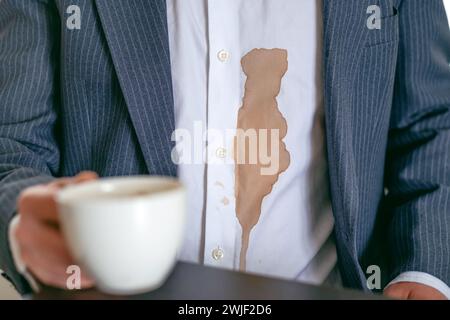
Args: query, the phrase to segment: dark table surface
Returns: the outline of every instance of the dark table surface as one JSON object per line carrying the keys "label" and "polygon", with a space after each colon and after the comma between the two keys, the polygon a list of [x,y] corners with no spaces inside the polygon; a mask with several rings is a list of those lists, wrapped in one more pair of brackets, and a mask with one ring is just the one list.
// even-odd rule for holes
{"label": "dark table surface", "polygon": [[282,280],[263,277],[187,263],[178,263],[173,272],[164,285],[155,291],[133,296],[113,296],[102,293],[94,289],[88,290],[79,290],[67,291],[50,288],[45,288],[31,298],[36,299],[66,299],[70,300],[87,299],[141,299],[152,300],[156,299],[193,300],[207,300],[216,299],[220,300],[261,299],[286,299],[291,300],[295,299],[318,300],[324,299],[328,300],[357,299],[361,300],[376,299],[381,299],[381,296],[363,293],[358,291],[308,285],[296,282]]}

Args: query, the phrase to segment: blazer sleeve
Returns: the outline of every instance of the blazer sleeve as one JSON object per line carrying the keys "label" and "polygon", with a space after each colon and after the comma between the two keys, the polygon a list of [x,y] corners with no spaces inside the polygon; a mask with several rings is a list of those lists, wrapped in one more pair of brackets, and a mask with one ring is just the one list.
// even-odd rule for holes
{"label": "blazer sleeve", "polygon": [[44,0],[2,0],[0,4],[0,268],[22,294],[30,290],[29,286],[15,269],[8,243],[8,226],[16,210],[16,200],[20,192],[25,188],[33,185],[50,181],[58,171],[60,158],[55,134],[57,114],[58,94],[55,79],[59,62],[58,33],[60,23],[54,4]]}
{"label": "blazer sleeve", "polygon": [[403,0],[398,9],[400,38],[394,99],[391,118],[385,179],[389,206],[389,237],[390,281],[403,272],[414,271],[425,272],[438,278],[448,285],[450,284],[450,30],[442,0]]}

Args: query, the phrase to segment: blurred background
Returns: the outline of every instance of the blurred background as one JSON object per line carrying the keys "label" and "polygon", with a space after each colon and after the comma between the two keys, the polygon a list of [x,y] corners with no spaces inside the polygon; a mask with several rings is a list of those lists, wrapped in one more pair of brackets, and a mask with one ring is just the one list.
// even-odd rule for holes
{"label": "blurred background", "polygon": [[[21,298],[19,296],[11,286],[0,275],[0,300],[3,299],[17,299]],[[450,17],[450,0],[443,0],[447,12],[447,16]]]}

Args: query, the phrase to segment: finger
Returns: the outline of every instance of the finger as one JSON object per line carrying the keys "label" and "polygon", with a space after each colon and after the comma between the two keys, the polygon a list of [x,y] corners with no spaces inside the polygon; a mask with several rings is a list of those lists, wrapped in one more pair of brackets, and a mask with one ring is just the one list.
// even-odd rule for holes
{"label": "finger", "polygon": [[437,290],[433,288],[423,286],[423,287],[411,290],[408,296],[408,299],[413,300],[447,300],[447,298]]}
{"label": "finger", "polygon": [[67,177],[63,178],[59,178],[49,184],[49,187],[59,189],[63,188],[66,186],[74,183],[74,178],[70,177]]}
{"label": "finger", "polygon": [[38,252],[36,247],[23,246],[21,253],[22,258],[29,271],[41,282],[45,284],[62,288],[65,286],[67,276],[65,272],[68,266],[72,264],[64,258],[54,258],[57,254],[56,252],[50,253],[51,249],[47,248]]}
{"label": "finger", "polygon": [[[24,236],[20,238],[21,250],[21,254],[24,261],[31,273],[35,275],[39,280],[45,284],[60,287],[65,287],[67,279],[70,275],[66,271],[69,266],[74,265],[74,261],[69,252],[66,246],[62,234],[48,227],[44,227],[36,225],[35,227],[28,226],[27,230],[29,235],[38,233],[39,237]],[[82,287],[89,287],[93,285],[93,281],[83,273],[81,273],[80,281]]]}
{"label": "finger", "polygon": [[[39,280],[47,284],[53,285],[58,283],[61,279],[66,277],[65,274],[67,267],[74,264],[73,260],[64,244],[64,239],[60,236],[56,234],[58,232],[48,227],[44,228],[40,227],[39,230],[39,236],[22,236],[17,239],[20,246],[20,254],[24,263],[31,272],[36,275]],[[36,234],[32,228],[28,227],[26,231]],[[52,280],[52,284],[48,282]]]}
{"label": "finger", "polygon": [[97,173],[90,171],[86,171],[79,173],[75,178],[76,183],[78,183],[86,181],[98,179],[99,177]]}
{"label": "finger", "polygon": [[82,289],[86,289],[91,288],[95,286],[95,281],[84,274],[82,272],[81,278],[81,282],[80,284]]}
{"label": "finger", "polygon": [[60,231],[49,226],[29,219],[20,222],[22,223],[17,227],[16,236],[18,242],[23,251],[29,249],[34,253],[45,254],[47,259],[56,264],[59,263],[71,263],[73,260],[70,254],[63,236]]}
{"label": "finger", "polygon": [[87,181],[98,179],[98,175],[94,172],[88,171],[84,171],[73,177],[60,178],[50,183],[50,186],[58,188],[62,188],[72,184],[75,184]]}
{"label": "finger", "polygon": [[58,190],[68,185],[87,181],[97,179],[98,175],[94,172],[83,172],[72,178],[61,178],[54,181],[47,185],[39,185],[27,189],[19,196],[18,203],[18,212],[25,215],[29,214],[33,214],[33,217],[43,219],[52,222],[58,221],[57,207],[55,197]]}
{"label": "finger", "polygon": [[[30,264],[27,268],[30,273],[40,282],[46,285],[66,289],[68,288],[67,282],[72,275],[72,273],[68,272],[68,267],[74,264],[64,265],[57,265],[50,263],[45,259],[41,256],[37,255],[32,255],[34,256],[27,257]],[[88,288],[94,286],[94,281],[89,278],[82,270],[79,279],[81,288]]]}
{"label": "finger", "polygon": [[391,298],[404,300],[408,298],[409,292],[410,291],[406,290],[400,286],[398,286],[394,284],[395,285],[391,285],[383,291],[384,295]]}
{"label": "finger", "polygon": [[46,185],[39,185],[27,189],[20,194],[17,204],[18,208],[18,212],[23,216],[32,215],[34,219],[42,219],[51,221],[55,221],[58,219],[56,202],[55,201],[56,189],[50,187]]}

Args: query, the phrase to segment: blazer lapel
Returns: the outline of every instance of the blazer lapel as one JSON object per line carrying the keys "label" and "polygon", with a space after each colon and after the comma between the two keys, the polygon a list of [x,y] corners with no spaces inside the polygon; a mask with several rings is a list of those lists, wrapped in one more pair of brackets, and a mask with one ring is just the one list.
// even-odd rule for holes
{"label": "blazer lapel", "polygon": [[166,5],[165,0],[135,1],[96,0],[96,5],[111,54],[118,78],[148,169],[151,174],[170,175],[176,175],[176,167],[171,160],[171,152],[173,145],[171,135],[175,127],[174,122],[173,100],[166,12]]}
{"label": "blazer lapel", "polygon": [[364,20],[369,0],[355,0],[345,1],[337,0],[323,0],[324,6],[324,82],[325,110],[328,156],[330,176],[331,193],[333,201],[333,209],[337,224],[341,223],[345,226],[344,230],[348,233],[347,238],[351,238],[352,230],[354,225],[351,207],[352,200],[350,197],[355,186],[352,182],[351,139],[351,126],[354,115],[351,111],[351,101],[346,82],[352,77],[352,73],[357,72],[354,61],[358,61],[360,50],[367,34],[364,29],[366,25]]}
{"label": "blazer lapel", "polygon": [[361,94],[361,91],[356,90],[355,75],[363,71],[359,62],[367,41],[370,31],[367,27],[367,8],[372,5],[379,5],[384,14],[389,14],[398,3],[398,0],[323,0],[324,24],[324,87],[328,158],[330,175],[331,193],[333,200],[333,210],[336,218],[337,224],[342,223],[349,239],[353,237],[353,230],[359,209],[358,205],[358,184],[355,178],[357,174],[355,170],[354,152],[360,152],[355,146],[361,145],[363,137],[354,135],[353,126],[359,121],[365,106],[354,105],[356,95]]}
{"label": "blazer lapel", "polygon": [[[382,19],[391,17],[402,0],[324,0],[324,86],[326,130],[330,186],[335,224],[336,243],[340,254],[340,264],[348,267],[340,269],[345,283],[364,284],[366,280],[362,268],[352,269],[347,266],[363,266],[374,262],[366,260],[366,254],[376,252],[364,246],[374,233],[363,226],[376,222],[378,217],[366,216],[366,209],[373,210],[378,197],[375,193],[383,190],[368,190],[361,175],[366,170],[376,170],[365,167],[368,163],[361,160],[370,158],[373,150],[366,148],[370,130],[377,130],[377,119],[370,120],[366,113],[371,112],[376,114],[372,107],[383,108],[375,103],[369,103],[368,100],[379,98],[379,87],[382,78],[376,78],[392,68],[385,66],[390,63],[395,64],[395,59],[388,59],[389,55],[395,56],[395,46],[379,47],[374,40],[384,35],[388,40],[393,38],[385,34],[396,30],[383,29],[384,25],[380,31],[367,28],[368,7],[375,4],[381,8]],[[372,67],[370,62],[378,62],[377,66],[384,65],[379,74]],[[375,43],[372,47],[368,43]]]}
{"label": "blazer lapel", "polygon": [[[324,24],[324,86],[326,130],[330,185],[333,211],[335,218],[337,243],[340,250],[340,258],[342,263],[352,261],[351,265],[357,265],[354,229],[356,225],[357,214],[354,197],[357,193],[354,177],[354,161],[352,161],[352,135],[351,126],[356,115],[351,112],[351,100],[349,92],[351,85],[346,85],[352,73],[357,72],[355,64],[351,61],[357,61],[360,53],[358,49],[363,46],[367,33],[365,29],[365,14],[370,1],[356,0],[345,1],[339,0],[323,0]],[[347,275],[344,269],[344,278],[354,283],[360,282],[364,277],[360,270],[349,270]]]}

